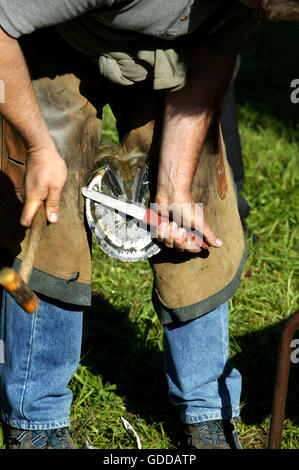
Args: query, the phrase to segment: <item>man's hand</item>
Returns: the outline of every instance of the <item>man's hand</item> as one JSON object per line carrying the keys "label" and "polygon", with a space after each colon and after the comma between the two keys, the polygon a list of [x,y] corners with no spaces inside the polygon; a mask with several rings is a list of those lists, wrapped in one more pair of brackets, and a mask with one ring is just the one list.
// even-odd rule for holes
{"label": "man's hand", "polygon": [[67,178],[67,168],[64,161],[57,152],[55,145],[48,148],[34,150],[30,150],[27,155],[27,160],[25,180],[23,190],[23,196],[25,202],[20,221],[23,226],[29,227],[36,212],[43,202],[45,202],[46,215],[48,222],[55,223],[58,219],[59,206],[63,187]]}
{"label": "man's hand", "polygon": [[[177,204],[178,210],[173,211],[173,218],[180,225],[180,210],[184,204],[189,203],[191,207],[191,213],[187,226],[202,231],[205,240],[210,246],[219,248],[222,244],[206,222],[199,206],[197,206],[191,195],[191,188],[194,175],[198,164],[200,165],[200,155],[209,127],[222,99],[230,81],[236,57],[230,56],[224,56],[199,46],[195,48],[189,77],[185,87],[178,91],[166,93],[164,109],[164,121],[160,152],[157,186],[156,203],[164,205],[165,211],[173,205]],[[192,242],[186,244],[184,230],[177,230],[176,224],[168,224],[168,226],[160,226],[158,230],[158,237],[167,246],[197,252],[201,250]],[[198,227],[198,220],[202,220],[202,228]]]}
{"label": "man's hand", "polygon": [[66,180],[67,171],[65,163],[58,153],[41,112],[35,95],[27,65],[17,40],[11,37],[0,27],[0,78],[3,82],[5,87],[5,100],[0,105],[0,113],[12,124],[22,137],[27,150],[27,163],[25,179],[24,195],[25,205],[21,216],[20,223],[25,226],[30,226],[34,215],[41,204],[45,201],[47,221],[52,222],[57,221],[59,203],[63,186]]}
{"label": "man's hand", "polygon": [[158,205],[160,214],[167,217],[171,215],[173,221],[168,224],[163,223],[158,227],[157,234],[159,241],[163,242],[169,248],[175,248],[180,251],[186,251],[194,253],[200,252],[201,248],[190,237],[186,237],[186,232],[194,229],[203,234],[204,240],[208,245],[218,248],[222,246],[222,242],[216,236],[205,220],[204,214],[201,205],[196,203],[190,193],[177,193],[167,197],[157,193],[155,201]]}

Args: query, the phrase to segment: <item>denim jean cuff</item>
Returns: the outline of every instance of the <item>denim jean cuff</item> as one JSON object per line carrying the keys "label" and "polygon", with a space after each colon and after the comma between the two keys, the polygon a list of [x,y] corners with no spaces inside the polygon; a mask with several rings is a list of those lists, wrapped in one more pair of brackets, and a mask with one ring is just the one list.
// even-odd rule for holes
{"label": "denim jean cuff", "polygon": [[2,414],[1,418],[3,422],[10,426],[18,429],[27,430],[49,430],[61,428],[70,426],[70,421],[69,417],[60,419],[44,421],[29,421],[22,419],[13,419],[9,417],[4,414]]}
{"label": "denim jean cuff", "polygon": [[207,410],[205,411],[203,410],[197,414],[192,414],[186,415],[182,413],[181,416],[181,420],[183,424],[192,424],[205,421],[216,420],[221,420],[223,419],[228,420],[232,418],[234,418],[238,420],[240,418],[240,414],[239,409],[235,409],[237,410],[233,410],[228,413],[224,413],[223,410],[211,411]]}

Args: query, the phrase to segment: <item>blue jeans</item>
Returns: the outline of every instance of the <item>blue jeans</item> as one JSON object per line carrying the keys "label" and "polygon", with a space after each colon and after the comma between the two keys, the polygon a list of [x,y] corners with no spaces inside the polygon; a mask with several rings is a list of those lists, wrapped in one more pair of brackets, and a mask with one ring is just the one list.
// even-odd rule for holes
{"label": "blue jeans", "polygon": [[224,302],[222,306],[194,320],[176,326],[172,324],[164,328],[164,346],[165,368],[169,391],[169,400],[180,409],[181,422],[189,424],[208,420],[221,419],[228,419],[232,417],[239,418],[239,407],[242,381],[240,373],[230,365],[228,360],[229,352],[229,319],[228,304]]}
{"label": "blue jeans", "polygon": [[69,426],[70,422],[69,418],[72,399],[72,392],[67,386],[78,365],[81,351],[82,327],[82,311],[76,311],[75,307],[71,310],[43,301],[33,315],[28,314],[19,307],[6,292],[3,292],[0,337],[3,341],[5,346],[5,362],[0,365],[0,404],[2,420],[14,427],[33,430],[52,429]]}
{"label": "blue jeans", "polygon": [[[79,363],[81,347],[82,323],[82,311],[67,309],[42,300],[35,314],[30,315],[26,313],[4,291],[2,303],[0,337],[5,345],[5,362],[0,365],[0,400],[1,416],[4,422],[21,429],[51,429],[68,426],[72,396],[71,390],[66,387]],[[237,416],[241,382],[239,373],[228,366],[228,313],[226,304],[212,312],[178,327],[165,326],[165,362],[166,374],[169,385],[169,396],[171,401],[180,408],[182,421],[189,422]]]}

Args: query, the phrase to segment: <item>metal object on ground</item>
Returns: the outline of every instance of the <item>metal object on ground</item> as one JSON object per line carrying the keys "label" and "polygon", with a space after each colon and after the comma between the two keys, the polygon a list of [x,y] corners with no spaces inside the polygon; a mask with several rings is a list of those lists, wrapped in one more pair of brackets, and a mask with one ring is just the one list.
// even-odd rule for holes
{"label": "metal object on ground", "polygon": [[[151,234],[134,219],[130,220],[122,214],[114,211],[86,197],[85,209],[87,222],[95,239],[103,251],[113,258],[126,262],[135,262],[149,258],[158,253],[161,249],[159,243],[151,238]],[[97,169],[93,172],[93,176],[88,185],[88,189],[103,193],[115,198],[146,208],[149,200],[149,180],[144,155],[140,156],[133,152],[124,156],[120,151],[120,157],[115,157],[115,151],[113,146],[106,146],[107,152],[97,163]],[[111,148],[111,156],[109,154]]]}
{"label": "metal object on ground", "polygon": [[297,329],[299,329],[299,312],[297,312],[288,320],[283,330],[280,341],[275,382],[272,406],[270,430],[268,446],[269,449],[280,449],[281,445],[282,434],[288,386],[289,374],[292,348],[291,347],[292,340]]}

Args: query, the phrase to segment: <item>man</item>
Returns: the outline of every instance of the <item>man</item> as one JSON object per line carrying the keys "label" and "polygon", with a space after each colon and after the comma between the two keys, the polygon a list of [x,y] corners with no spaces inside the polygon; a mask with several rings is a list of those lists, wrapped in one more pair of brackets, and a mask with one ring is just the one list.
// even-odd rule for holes
{"label": "man", "polygon": [[[80,187],[88,175],[100,133],[100,125],[95,112],[82,97],[86,97],[97,107],[106,92],[116,113],[118,104],[113,97],[138,93],[140,81],[153,84],[154,105],[161,105],[160,92],[165,90],[163,122],[154,199],[163,210],[175,204],[180,209],[187,201],[193,209],[188,225],[196,229],[197,194],[206,198],[207,210],[204,214],[203,234],[210,248],[207,260],[197,245],[185,239],[185,231],[178,229],[180,219],[174,211],[175,222],[158,228],[158,237],[169,248],[178,248],[177,252],[166,250],[152,262],[155,279],[154,304],[165,330],[165,360],[170,400],[179,407],[189,447],[240,447],[231,418],[239,416],[240,374],[228,365],[228,314],[226,301],[235,292],[245,259],[245,248],[232,185],[216,118],[216,110],[231,79],[236,54],[252,52],[257,42],[260,28],[258,17],[260,2],[252,1],[237,2],[205,1],[197,3],[174,1],[169,9],[167,2],[138,0],[126,1],[100,0],[45,2],[38,0],[30,2],[4,1],[0,8],[0,77],[5,83],[5,100],[0,109],[13,136],[18,132],[24,145],[26,168],[23,206],[11,187],[11,181],[15,182],[14,161],[8,157],[2,193],[7,199],[1,210],[1,243],[4,253],[13,255],[15,267],[20,262],[28,233],[18,225],[18,212],[22,227],[29,227],[39,206],[44,202],[50,227],[41,245],[31,283],[43,299],[34,317],[26,316],[7,294],[3,292],[1,330],[6,350],[6,363],[1,365],[1,407],[9,448],[71,448],[73,444],[68,432],[71,395],[65,388],[79,361],[83,307],[88,304],[89,281],[85,275],[90,266],[86,256],[87,243],[83,230],[82,200],[79,196]],[[16,38],[55,24],[65,43],[51,31],[51,41],[43,51],[45,57],[28,69]],[[54,48],[58,60],[61,51],[66,49],[62,75],[42,74],[39,68],[45,65]],[[129,146],[135,144],[141,125],[133,127],[138,113],[124,142]],[[81,132],[84,137],[80,158],[87,154],[91,161],[73,160]],[[148,152],[160,139],[140,133]],[[162,117],[152,110],[142,121],[145,125]],[[185,62],[190,43],[179,40],[186,37],[193,41],[190,65]],[[76,239],[77,259],[73,260],[72,233],[79,232]],[[236,247],[232,251],[228,245],[233,233]],[[25,54],[28,64],[34,55],[29,49]],[[64,70],[71,62],[72,53],[76,57],[72,64],[73,70]],[[76,80],[65,73],[73,73],[80,82],[80,95]],[[94,62],[98,63],[100,71],[96,76]],[[199,274],[202,284],[193,286]],[[191,191],[196,180],[198,193]],[[16,164],[23,164],[17,152]],[[158,69],[161,62],[169,67]],[[211,284],[204,282],[208,273]]]}

